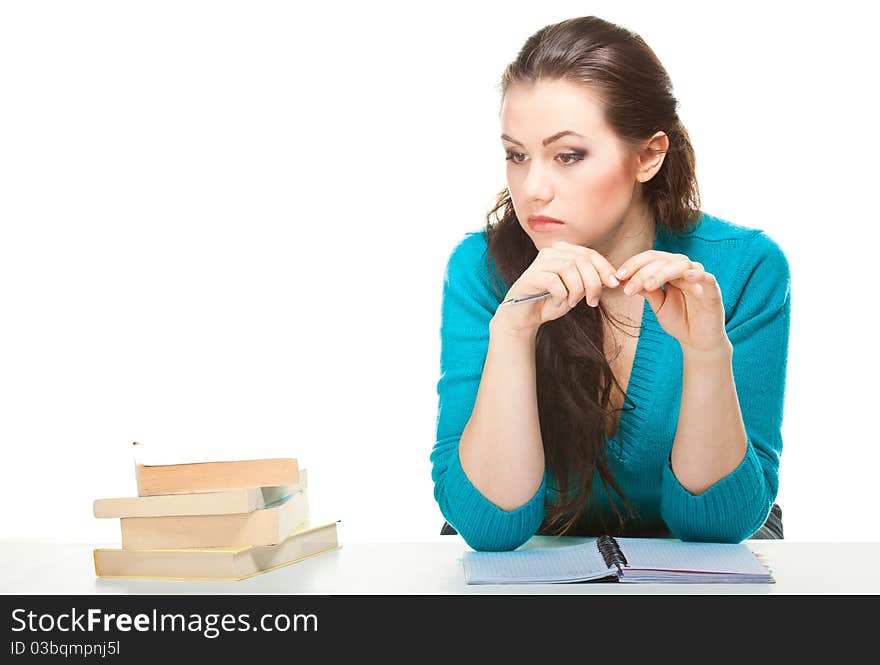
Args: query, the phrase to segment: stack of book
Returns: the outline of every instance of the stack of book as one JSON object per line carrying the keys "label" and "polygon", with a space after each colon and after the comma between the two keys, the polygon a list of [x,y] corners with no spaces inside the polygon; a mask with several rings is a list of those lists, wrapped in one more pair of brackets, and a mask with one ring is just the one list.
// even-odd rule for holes
{"label": "stack of book", "polygon": [[163,465],[135,464],[138,497],[97,499],[94,503],[95,518],[120,518],[122,549],[94,549],[95,573],[101,577],[127,577],[173,579],[239,580],[339,548],[336,522],[310,523],[307,495],[307,474],[292,457]]}

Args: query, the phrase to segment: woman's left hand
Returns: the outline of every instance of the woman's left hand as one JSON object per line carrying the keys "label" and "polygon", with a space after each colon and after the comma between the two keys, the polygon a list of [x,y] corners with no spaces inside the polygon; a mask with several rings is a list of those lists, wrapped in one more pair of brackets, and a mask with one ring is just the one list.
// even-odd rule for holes
{"label": "woman's left hand", "polygon": [[[640,294],[648,300],[660,324],[665,331],[679,341],[683,350],[712,351],[731,348],[725,327],[725,314],[720,289],[713,275],[705,271],[702,264],[692,261],[685,255],[649,250],[635,255],[620,265],[617,274],[625,293],[629,295]],[[665,290],[659,288],[665,284]]]}

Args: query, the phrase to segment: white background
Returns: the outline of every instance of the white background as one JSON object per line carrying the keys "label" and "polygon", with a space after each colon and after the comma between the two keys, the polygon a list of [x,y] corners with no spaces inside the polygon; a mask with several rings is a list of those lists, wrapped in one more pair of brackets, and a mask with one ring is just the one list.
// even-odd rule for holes
{"label": "white background", "polygon": [[135,494],[131,441],[176,460],[294,456],[309,473],[312,514],[342,520],[342,542],[433,538],[443,522],[432,493],[429,457],[435,436],[441,288],[446,259],[463,233],[481,228],[495,195],[505,184],[499,120],[498,77],[528,36],[547,23],[591,13],[641,33],[671,75],[696,151],[704,211],[764,231],[783,246],[792,270],[792,318],[780,493],[786,536],[790,540],[878,540],[876,296],[878,229],[876,170],[876,19],[862,3],[736,3],[735,7],[648,2],[460,3],[428,9],[388,3],[317,4],[177,1],[168,2],[7,2],[0,6],[0,501],[3,538],[119,543],[118,521],[93,518],[93,499]]}

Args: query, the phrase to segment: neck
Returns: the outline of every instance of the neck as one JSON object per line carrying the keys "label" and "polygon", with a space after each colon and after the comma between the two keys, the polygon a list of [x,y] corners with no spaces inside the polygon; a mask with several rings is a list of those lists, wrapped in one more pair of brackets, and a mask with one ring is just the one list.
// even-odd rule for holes
{"label": "neck", "polygon": [[[620,225],[600,243],[593,247],[599,252],[610,262],[615,269],[620,267],[624,262],[635,255],[653,248],[656,230],[656,224],[646,209],[634,208],[629,211]],[[605,288],[601,298],[604,304],[620,303],[637,298],[641,300],[642,296],[627,296],[623,294],[622,286],[615,289]]]}
{"label": "neck", "polygon": [[622,223],[600,242],[594,245],[594,249],[599,252],[616,268],[620,267],[626,260],[639,253],[652,249],[655,240],[656,226],[654,221],[646,211],[628,213]]}

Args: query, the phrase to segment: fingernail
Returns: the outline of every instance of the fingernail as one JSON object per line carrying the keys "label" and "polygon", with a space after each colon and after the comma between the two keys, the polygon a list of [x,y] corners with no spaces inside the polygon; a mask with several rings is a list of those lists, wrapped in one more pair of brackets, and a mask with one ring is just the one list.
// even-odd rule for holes
{"label": "fingernail", "polygon": [[595,307],[598,305],[599,299],[597,298],[593,298],[590,302],[590,306]]}
{"label": "fingernail", "polygon": [[614,287],[619,286],[619,282],[617,278],[613,275],[609,277],[609,284]]}
{"label": "fingernail", "polygon": [[623,268],[621,268],[615,273],[617,278],[622,279],[627,274],[627,270]]}
{"label": "fingernail", "polygon": [[635,289],[634,285],[632,282],[628,283],[624,289],[624,293],[627,295],[631,295]]}

